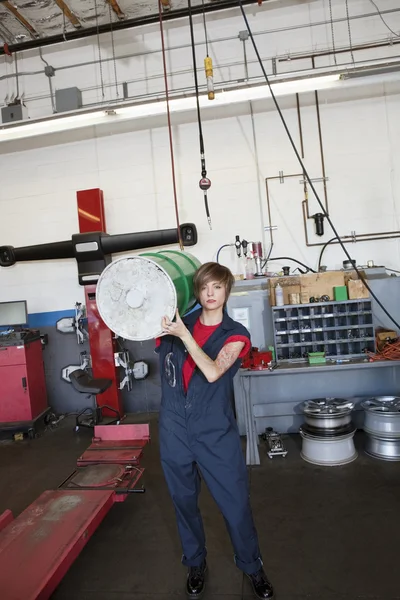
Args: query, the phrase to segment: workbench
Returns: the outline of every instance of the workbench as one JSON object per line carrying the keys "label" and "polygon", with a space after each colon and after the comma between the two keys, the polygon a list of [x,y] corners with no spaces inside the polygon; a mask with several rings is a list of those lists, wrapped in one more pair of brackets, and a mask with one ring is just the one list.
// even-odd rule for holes
{"label": "workbench", "polygon": [[305,400],[326,397],[353,398],[356,404],[352,419],[358,428],[363,427],[363,412],[359,404],[363,398],[378,395],[400,395],[400,361],[371,362],[360,360],[349,363],[329,363],[318,365],[310,365],[306,363],[283,364],[272,370],[255,371],[240,369],[234,380],[235,407],[239,433],[247,438],[246,461],[247,465],[259,465],[260,461],[258,445],[260,436],[268,426],[281,433],[297,433],[303,421],[301,405]]}

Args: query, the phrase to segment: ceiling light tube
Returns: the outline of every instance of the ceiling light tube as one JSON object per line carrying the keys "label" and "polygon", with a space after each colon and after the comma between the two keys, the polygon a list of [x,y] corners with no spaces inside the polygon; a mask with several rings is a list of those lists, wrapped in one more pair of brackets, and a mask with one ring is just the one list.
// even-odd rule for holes
{"label": "ceiling light tube", "polygon": [[341,74],[340,78],[344,80],[355,78],[388,74],[400,71],[400,64],[387,64],[389,65],[365,67],[359,69],[351,70],[346,71]]}
{"label": "ceiling light tube", "polygon": [[[127,120],[154,117],[166,114],[166,101],[156,101],[126,106],[116,106],[78,113],[54,116],[36,121],[16,123],[10,126],[0,127],[0,142],[16,140],[88,127],[120,122]],[[281,96],[327,88],[339,81],[340,75],[338,74],[273,83],[272,88],[276,96]],[[215,107],[265,99],[271,97],[270,88],[264,84],[244,87],[239,89],[229,89],[225,91],[216,91],[215,99],[211,106]],[[170,111],[175,113],[191,111],[196,109],[196,96],[170,99]],[[209,109],[210,105],[207,94],[201,94],[200,99],[200,106],[204,109]]]}

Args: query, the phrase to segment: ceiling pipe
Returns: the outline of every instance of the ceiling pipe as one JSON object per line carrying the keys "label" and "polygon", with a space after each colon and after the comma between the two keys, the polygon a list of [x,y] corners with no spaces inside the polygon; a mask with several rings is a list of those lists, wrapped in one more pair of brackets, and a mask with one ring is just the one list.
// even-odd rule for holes
{"label": "ceiling pipe", "polygon": [[[330,56],[334,54],[342,54],[350,52],[350,48],[346,47],[333,50],[329,49],[320,51],[314,49],[312,52],[299,54],[295,54],[287,56],[276,57],[277,62],[292,62],[296,60],[315,59],[321,57]],[[400,44],[400,39],[391,39],[390,41],[374,42],[357,45],[353,45],[352,50],[355,52],[364,50],[375,49],[383,47],[391,47]]]}

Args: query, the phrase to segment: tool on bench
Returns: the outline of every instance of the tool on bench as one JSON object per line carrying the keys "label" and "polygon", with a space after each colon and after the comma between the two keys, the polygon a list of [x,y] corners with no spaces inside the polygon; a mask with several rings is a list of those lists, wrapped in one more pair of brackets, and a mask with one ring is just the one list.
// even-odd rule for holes
{"label": "tool on bench", "polygon": [[271,351],[259,351],[259,349],[255,347],[252,347],[247,355],[243,358],[242,363],[242,368],[252,370],[262,370],[270,368],[273,363],[273,356]]}

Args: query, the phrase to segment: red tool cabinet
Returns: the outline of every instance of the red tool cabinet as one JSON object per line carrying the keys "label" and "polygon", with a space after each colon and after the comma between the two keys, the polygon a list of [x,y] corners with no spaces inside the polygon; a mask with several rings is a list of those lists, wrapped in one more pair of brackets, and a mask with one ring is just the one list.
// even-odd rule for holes
{"label": "red tool cabinet", "polygon": [[19,424],[35,421],[39,417],[48,409],[44,367],[42,352],[42,345],[39,332],[23,331],[0,337],[0,430],[4,425]]}

